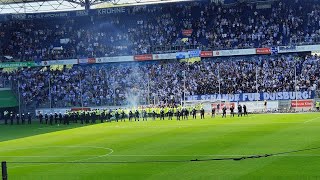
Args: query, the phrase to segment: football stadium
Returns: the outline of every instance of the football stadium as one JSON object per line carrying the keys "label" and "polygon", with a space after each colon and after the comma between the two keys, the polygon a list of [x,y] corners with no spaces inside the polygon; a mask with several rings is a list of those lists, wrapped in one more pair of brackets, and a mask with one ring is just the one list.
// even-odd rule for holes
{"label": "football stadium", "polygon": [[135,180],[156,179],[184,180],[189,179],[320,179],[320,0],[0,0],[0,156],[2,180],[44,180],[131,179]]}

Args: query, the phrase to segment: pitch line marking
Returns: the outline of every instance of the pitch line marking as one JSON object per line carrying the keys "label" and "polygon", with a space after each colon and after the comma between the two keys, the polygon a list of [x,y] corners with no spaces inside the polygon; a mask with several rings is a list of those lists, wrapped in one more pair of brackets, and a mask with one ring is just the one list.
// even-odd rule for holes
{"label": "pitch line marking", "polygon": [[304,121],[304,123],[306,123],[311,122],[315,120],[320,119],[320,117],[316,117],[318,118],[314,118],[309,120]]}
{"label": "pitch line marking", "polygon": [[[7,149],[5,150],[15,150],[26,149],[39,148],[37,149],[46,148],[54,147],[63,148],[87,148],[98,149],[102,149],[109,150],[110,152],[106,154],[99,156],[93,157],[82,159],[71,161],[69,162],[85,161],[91,159],[99,158],[104,157],[111,155],[114,151],[113,149],[105,147],[93,146],[45,146],[41,147],[33,147],[23,148]],[[52,165],[52,163],[47,163],[49,164],[32,165],[28,165],[20,166],[8,167],[11,169],[13,169],[23,167],[30,167],[39,166],[48,165]],[[78,157],[77,155],[76,157]],[[9,161],[8,163],[10,163]]]}

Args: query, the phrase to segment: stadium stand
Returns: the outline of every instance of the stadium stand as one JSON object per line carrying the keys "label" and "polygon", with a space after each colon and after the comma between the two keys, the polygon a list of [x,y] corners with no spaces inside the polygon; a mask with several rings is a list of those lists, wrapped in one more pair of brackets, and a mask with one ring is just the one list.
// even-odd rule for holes
{"label": "stadium stand", "polygon": [[62,18],[41,19],[27,20],[4,21],[0,23],[1,56],[12,57],[16,60],[27,61],[35,61],[88,57],[96,57],[140,54],[166,52],[191,49],[211,50],[222,49],[231,49],[255,47],[269,47],[283,45],[313,44],[320,42],[320,7],[316,0],[296,1],[282,1],[274,1],[271,8],[259,9],[253,4],[242,3],[231,6],[223,6],[208,2],[191,2],[172,3],[157,5],[148,5],[128,7],[125,14],[113,14],[106,16],[93,16]]}

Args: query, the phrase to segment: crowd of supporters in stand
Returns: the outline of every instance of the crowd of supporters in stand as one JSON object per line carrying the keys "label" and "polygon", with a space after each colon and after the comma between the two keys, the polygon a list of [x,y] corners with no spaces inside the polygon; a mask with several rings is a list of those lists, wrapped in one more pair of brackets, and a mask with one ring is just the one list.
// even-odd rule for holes
{"label": "crowd of supporters in stand", "polygon": [[[23,61],[35,61],[87,57],[95,57],[142,54],[176,50],[182,50],[190,48],[209,49],[230,49],[256,47],[267,47],[305,43],[309,44],[320,42],[320,4],[313,0],[282,0],[273,2],[271,8],[261,9],[256,7],[256,4],[239,4],[228,6],[218,5],[208,2],[189,2],[169,3],[154,5],[147,5],[127,7],[127,13],[104,16],[90,16],[84,17],[43,19],[0,22],[0,56],[4,61],[4,56]],[[193,30],[190,34],[183,34],[182,30]]]}
{"label": "crowd of supporters in stand", "polygon": [[[116,105],[126,105],[131,103],[146,104],[162,101],[168,103],[179,102],[184,95],[192,95],[215,94],[220,92],[221,94],[292,91],[309,91],[319,89],[320,72],[319,68],[320,62],[320,57],[314,56],[282,55],[284,56],[265,56],[239,57],[208,59],[202,61],[189,64],[175,60],[171,61],[120,63],[93,65],[75,65],[71,67],[52,69],[46,67],[26,68],[11,72],[0,72],[0,77],[12,81],[15,86],[19,85],[21,98],[26,104],[36,103],[36,107],[47,106],[50,102],[52,107],[89,106]],[[295,84],[295,73],[297,80]]]}

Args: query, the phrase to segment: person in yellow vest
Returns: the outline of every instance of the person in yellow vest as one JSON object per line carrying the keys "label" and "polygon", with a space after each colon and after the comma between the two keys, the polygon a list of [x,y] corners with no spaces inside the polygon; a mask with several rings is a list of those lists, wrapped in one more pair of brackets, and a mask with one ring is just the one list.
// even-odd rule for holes
{"label": "person in yellow vest", "polygon": [[320,108],[320,102],[317,101],[316,104],[316,108],[318,112]]}

